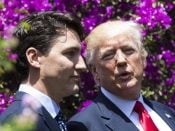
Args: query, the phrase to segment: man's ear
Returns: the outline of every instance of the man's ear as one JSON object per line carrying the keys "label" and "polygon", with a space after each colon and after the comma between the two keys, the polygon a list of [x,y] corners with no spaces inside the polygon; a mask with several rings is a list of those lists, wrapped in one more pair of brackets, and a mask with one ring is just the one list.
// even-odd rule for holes
{"label": "man's ear", "polygon": [[39,68],[40,67],[40,63],[39,58],[41,55],[41,53],[35,48],[31,47],[27,49],[26,53],[26,57],[28,62],[32,67]]}
{"label": "man's ear", "polygon": [[145,59],[144,63],[144,67],[145,69],[147,65],[147,61]]}
{"label": "man's ear", "polygon": [[146,58],[143,58],[143,63],[144,69],[145,69],[147,65],[147,61]]}
{"label": "man's ear", "polygon": [[89,65],[89,69],[93,75],[94,79],[97,85],[98,84],[99,86],[100,82],[99,74],[98,74],[96,66],[92,65]]}

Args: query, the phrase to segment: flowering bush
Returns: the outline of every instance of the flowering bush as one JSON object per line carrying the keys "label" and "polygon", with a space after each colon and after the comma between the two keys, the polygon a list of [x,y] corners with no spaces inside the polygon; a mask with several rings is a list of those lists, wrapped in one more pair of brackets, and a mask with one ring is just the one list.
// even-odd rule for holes
{"label": "flowering bush", "polygon": [[[143,25],[144,29],[143,35],[145,36],[144,42],[145,46],[148,51],[149,55],[147,61],[147,67],[145,70],[145,78],[143,82],[143,92],[145,96],[156,100],[166,104],[175,108],[175,63],[175,35],[175,26],[174,22],[175,18],[173,17],[175,14],[175,2],[171,0],[137,0],[139,1],[131,0],[118,0],[120,1],[113,0],[109,1],[105,0],[38,0],[0,0],[0,32],[1,38],[6,40],[10,39],[12,31],[14,27],[19,21],[21,19],[28,14],[35,12],[49,10],[54,10],[66,12],[70,12],[80,18],[85,30],[85,34],[87,34],[97,25],[109,19],[116,19],[133,20]],[[85,105],[92,99],[96,96],[98,88],[95,88],[95,84],[90,73],[82,73],[81,93],[74,96],[70,99],[65,100],[62,105],[66,110],[67,114],[70,115],[75,112],[78,107],[80,102],[85,101],[89,101]]]}
{"label": "flowering bush", "polygon": [[31,96],[25,95],[24,94],[22,103],[23,109],[19,115],[16,111],[16,115],[11,118],[8,122],[8,123],[1,124],[0,129],[2,131],[32,131],[37,129],[37,124],[36,124],[38,121],[38,116],[36,112],[41,108],[41,104],[33,98],[29,97]]}
{"label": "flowering bush", "polygon": [[8,97],[7,93],[3,92],[4,93],[0,93],[0,113],[1,113],[5,110],[8,105],[12,103],[14,98],[13,95],[9,96]]}

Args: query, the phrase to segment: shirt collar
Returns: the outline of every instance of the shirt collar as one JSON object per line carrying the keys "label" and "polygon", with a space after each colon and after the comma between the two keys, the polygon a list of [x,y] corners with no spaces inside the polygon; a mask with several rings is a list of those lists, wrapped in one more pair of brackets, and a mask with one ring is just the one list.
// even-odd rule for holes
{"label": "shirt collar", "polygon": [[[130,116],[133,111],[134,105],[135,107],[136,100],[129,100],[123,99],[111,93],[107,90],[105,88],[101,87],[101,92],[115,105],[128,117],[130,117]],[[137,99],[143,103],[143,99],[141,94],[140,97]]]}
{"label": "shirt collar", "polygon": [[54,100],[53,100],[48,96],[44,94],[38,90],[29,85],[25,84],[20,84],[19,89],[19,91],[27,93],[34,97],[34,98],[40,102],[43,107],[47,110],[52,117],[53,118],[55,118],[59,111],[60,111],[60,107],[58,106]]}

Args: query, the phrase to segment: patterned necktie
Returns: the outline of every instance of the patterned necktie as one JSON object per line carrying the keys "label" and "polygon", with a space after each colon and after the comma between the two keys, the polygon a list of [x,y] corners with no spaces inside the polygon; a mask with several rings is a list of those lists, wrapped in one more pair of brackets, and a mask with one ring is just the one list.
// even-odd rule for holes
{"label": "patterned necktie", "polygon": [[139,121],[142,126],[144,130],[145,131],[158,131],[158,129],[154,123],[150,116],[144,107],[141,102],[137,101],[135,105],[134,110],[137,114],[138,112],[139,117]]}
{"label": "patterned necktie", "polygon": [[63,113],[60,111],[59,112],[55,118],[58,123],[59,127],[61,130],[62,131],[67,131],[67,128],[65,124],[65,121]]}

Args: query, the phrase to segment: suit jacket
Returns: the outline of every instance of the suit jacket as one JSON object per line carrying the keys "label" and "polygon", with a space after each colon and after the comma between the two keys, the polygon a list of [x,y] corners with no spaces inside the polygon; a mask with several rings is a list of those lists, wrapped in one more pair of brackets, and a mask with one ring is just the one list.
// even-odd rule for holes
{"label": "suit jacket", "polygon": [[[68,125],[70,129],[70,130],[75,131],[138,131],[138,129],[124,113],[109,100],[100,92],[98,96],[93,102],[93,103],[86,108],[86,109],[72,117],[69,122]],[[169,125],[172,130],[175,130],[175,111],[160,103],[153,101],[149,101],[144,98],[145,103],[151,107],[154,111],[158,113],[161,118]]]}
{"label": "suit jacket", "polygon": [[[59,126],[58,128],[58,124],[55,119],[54,120],[44,107],[40,106],[42,107],[40,108],[35,112],[37,116],[36,127],[35,131],[60,131]],[[16,95],[14,102],[0,115],[0,124],[2,125],[9,122],[14,116],[19,115],[23,112],[25,107],[23,106],[22,102],[23,96],[27,93],[21,92],[17,92]]]}

